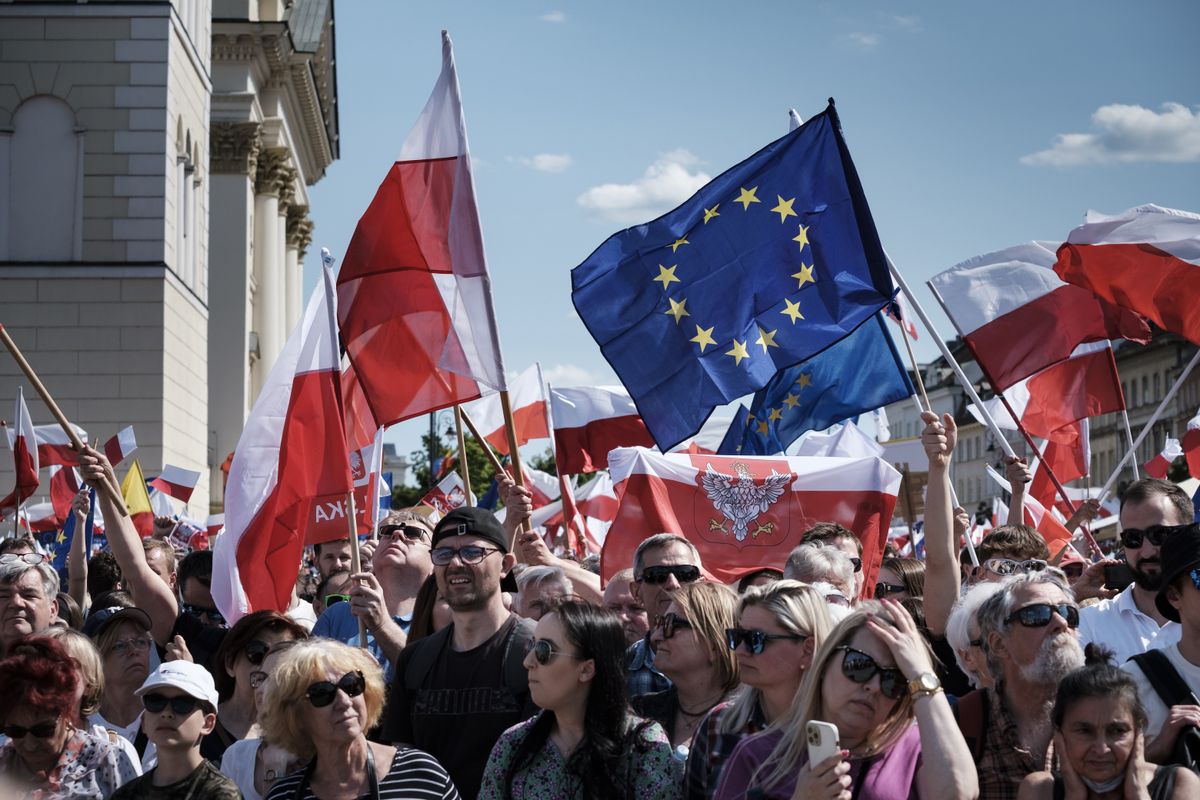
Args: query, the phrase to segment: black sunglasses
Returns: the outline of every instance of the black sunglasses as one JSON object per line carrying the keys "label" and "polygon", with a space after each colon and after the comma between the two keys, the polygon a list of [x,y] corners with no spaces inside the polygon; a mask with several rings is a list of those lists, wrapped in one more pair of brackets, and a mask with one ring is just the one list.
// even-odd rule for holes
{"label": "black sunglasses", "polygon": [[732,651],[736,651],[740,645],[744,643],[748,651],[752,654],[757,655],[763,652],[768,641],[779,640],[802,641],[807,637],[803,635],[791,634],[772,634],[756,629],[729,628],[725,630],[727,647]]}
{"label": "black sunglasses", "polygon": [[890,594],[899,594],[907,591],[907,587],[903,585],[892,584],[881,582],[875,584],[874,594],[874,598],[878,600],[884,599]]}
{"label": "black sunglasses", "polygon": [[226,620],[217,608],[211,608],[185,603],[181,603],[180,608],[181,612],[190,616],[197,618],[207,618],[210,624],[219,625],[226,625]]}
{"label": "black sunglasses", "polygon": [[14,740],[21,739],[30,734],[37,738],[44,739],[50,738],[56,732],[58,725],[58,719],[37,723],[29,727],[25,727],[16,725],[5,725],[2,730],[5,735]]}
{"label": "black sunglasses", "polygon": [[835,648],[844,651],[842,670],[843,675],[855,683],[865,684],[878,673],[880,677],[880,692],[889,699],[899,699],[904,693],[907,683],[900,669],[880,667],[870,655],[846,645]]}
{"label": "black sunglasses", "polygon": [[578,660],[586,660],[582,656],[570,654],[555,649],[551,641],[546,639],[530,639],[526,646],[526,654],[532,653],[535,659],[538,664],[544,666],[548,664],[554,656],[562,656]]}
{"label": "black sunglasses", "polygon": [[665,583],[670,576],[674,576],[678,582],[682,584],[694,582],[700,578],[701,573],[699,568],[693,565],[665,565],[647,567],[643,569],[642,574],[639,580],[652,585],[660,585]]}
{"label": "black sunglasses", "polygon": [[339,689],[351,698],[361,695],[365,690],[365,680],[362,672],[356,671],[344,674],[336,684],[328,681],[323,681],[311,684],[306,691],[305,695],[312,705],[318,708],[327,706],[331,704]]}
{"label": "black sunglasses", "polygon": [[387,525],[380,528],[379,534],[380,538],[389,538],[401,536],[406,540],[410,542],[417,542],[429,537],[429,532],[419,526],[409,525]]}
{"label": "black sunglasses", "polygon": [[173,713],[179,716],[186,716],[192,713],[197,707],[200,701],[193,697],[185,695],[177,696],[169,698],[160,694],[153,693],[142,696],[143,708],[152,713],[160,713],[169,705]]}
{"label": "black sunglasses", "polygon": [[254,666],[260,666],[270,650],[270,645],[258,640],[252,640],[243,648],[243,652],[250,663]]}
{"label": "black sunglasses", "polygon": [[1148,541],[1152,546],[1160,546],[1167,537],[1192,526],[1190,523],[1181,525],[1153,525],[1144,529],[1130,528],[1121,531],[1120,538],[1123,546],[1128,549],[1138,549],[1142,547],[1144,542]]}
{"label": "black sunglasses", "polygon": [[693,625],[683,617],[672,612],[660,616],[655,619],[654,628],[662,628],[664,641],[672,638],[678,630],[683,630],[692,629]]}
{"label": "black sunglasses", "polygon": [[1007,625],[1015,621],[1027,628],[1037,628],[1047,626],[1052,619],[1054,613],[1059,614],[1067,623],[1070,628],[1078,628],[1080,619],[1078,607],[1068,603],[1057,604],[1039,603],[1023,607],[1014,612],[1004,621]]}

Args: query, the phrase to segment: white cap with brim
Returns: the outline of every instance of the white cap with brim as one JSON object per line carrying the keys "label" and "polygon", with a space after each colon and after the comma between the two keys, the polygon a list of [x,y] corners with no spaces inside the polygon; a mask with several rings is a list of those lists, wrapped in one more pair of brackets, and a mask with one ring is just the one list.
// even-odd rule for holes
{"label": "white cap with brim", "polygon": [[203,666],[185,661],[172,661],[163,663],[152,673],[147,678],[141,687],[134,692],[136,696],[141,697],[157,688],[170,687],[178,689],[199,700],[205,701],[215,710],[219,702],[219,697],[212,676]]}

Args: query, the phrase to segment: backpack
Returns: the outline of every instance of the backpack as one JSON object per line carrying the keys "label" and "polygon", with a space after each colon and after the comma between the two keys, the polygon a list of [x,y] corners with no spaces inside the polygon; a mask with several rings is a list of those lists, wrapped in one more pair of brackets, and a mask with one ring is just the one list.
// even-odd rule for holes
{"label": "backpack", "polygon": [[[502,687],[518,697],[528,693],[528,673],[523,663],[528,642],[532,640],[535,621],[520,617],[504,644]],[[448,625],[417,643],[406,666],[403,678],[405,689],[411,692],[419,690],[434,667],[439,655],[448,645],[453,625]]]}
{"label": "backpack", "polygon": [[985,690],[976,689],[960,697],[953,707],[954,715],[960,730],[972,755],[974,761],[978,766],[983,754],[990,713],[990,706]]}
{"label": "backpack", "polygon": [[[1137,664],[1163,703],[1169,708],[1176,705],[1200,705],[1195,696],[1162,650],[1151,650],[1134,656],[1129,659]],[[1190,725],[1183,728],[1176,738],[1169,763],[1179,765],[1194,771],[1200,771],[1200,729]]]}

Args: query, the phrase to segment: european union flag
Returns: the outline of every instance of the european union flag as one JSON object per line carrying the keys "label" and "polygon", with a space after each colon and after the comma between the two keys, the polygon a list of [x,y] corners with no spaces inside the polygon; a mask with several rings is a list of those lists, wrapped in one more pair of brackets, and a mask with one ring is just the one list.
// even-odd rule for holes
{"label": "european union flag", "polygon": [[889,333],[882,314],[877,314],[852,333],[812,358],[778,373],[767,386],[755,394],[750,410],[749,426],[758,426],[763,434],[771,433],[782,451],[808,430],[825,430],[836,423],[913,395],[915,390]]}
{"label": "european union flag", "polygon": [[751,415],[750,411],[743,403],[739,408],[717,451],[721,455],[743,455],[752,456],[775,455],[783,452],[785,448],[776,435],[774,423],[761,422]]}
{"label": "european union flag", "polygon": [[[67,568],[67,559],[76,531],[75,513],[69,511],[65,522],[61,530],[45,534],[39,538],[45,550],[53,559],[52,566],[63,575]],[[85,558],[90,557],[92,548],[96,502],[95,489],[90,489],[89,494],[90,503],[89,512],[85,521],[83,533],[86,537],[85,550]]]}
{"label": "european union flag", "polygon": [[634,400],[655,441],[665,451],[697,432],[714,407],[763,388],[779,370],[819,353],[854,330],[889,301],[893,290],[882,247],[831,101],[826,110],[712,181],[682,205],[654,221],[614,234],[572,272],[573,302],[580,316]]}

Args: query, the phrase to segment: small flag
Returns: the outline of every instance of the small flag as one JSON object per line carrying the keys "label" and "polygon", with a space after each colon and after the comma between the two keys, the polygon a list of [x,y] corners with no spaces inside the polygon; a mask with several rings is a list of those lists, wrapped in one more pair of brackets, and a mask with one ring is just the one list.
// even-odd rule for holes
{"label": "small flag", "polygon": [[1187,423],[1187,429],[1181,442],[1181,446],[1186,458],[1191,477],[1200,479],[1200,412]]}
{"label": "small flag", "polygon": [[186,504],[188,503],[201,477],[201,472],[184,469],[171,465],[164,465],[161,474],[150,482],[150,486]]}
{"label": "small flag", "polygon": [[121,486],[123,498],[131,519],[138,533],[144,538],[152,537],[155,513],[147,490],[147,486],[142,469],[138,460],[135,458]]}
{"label": "small flag", "polygon": [[127,426],[107,441],[104,446],[105,455],[114,468],[137,449],[133,426]]}
{"label": "small flag", "polygon": [[[68,436],[59,424],[34,426],[33,430],[37,445],[38,457],[40,469],[57,465],[78,465],[78,457]],[[76,425],[71,425],[81,441],[87,442],[87,432]],[[10,428],[8,432],[10,448],[12,447],[15,434]]]}
{"label": "small flag", "polygon": [[11,493],[0,500],[0,518],[17,509],[35,492],[40,484],[38,475],[39,465],[39,458],[34,429],[23,395],[23,389],[19,387],[15,403],[14,422],[14,430],[8,439],[14,456],[15,486]]}
{"label": "small flag", "polygon": [[1166,479],[1171,465],[1184,451],[1180,440],[1168,437],[1162,451],[1143,465],[1143,469],[1149,476],[1159,479]]}
{"label": "small flag", "polygon": [[456,471],[446,476],[428,493],[421,499],[420,503],[433,509],[438,520],[453,509],[467,505],[469,501],[461,477]]}
{"label": "small flag", "polygon": [[[517,443],[519,447],[534,439],[548,438],[549,434],[547,427],[546,402],[540,379],[540,370],[535,363],[519,375],[509,386],[509,397]],[[469,405],[469,415],[483,437],[497,453],[508,454],[509,446],[500,395],[492,394]]]}

